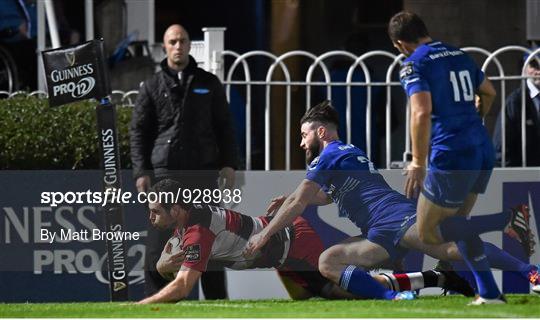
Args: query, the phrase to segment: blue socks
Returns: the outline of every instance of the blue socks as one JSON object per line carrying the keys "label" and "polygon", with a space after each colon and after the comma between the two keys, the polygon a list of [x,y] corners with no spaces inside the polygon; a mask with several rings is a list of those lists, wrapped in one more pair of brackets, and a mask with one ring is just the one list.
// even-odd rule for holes
{"label": "blue socks", "polygon": [[[458,241],[465,234],[480,234],[493,231],[501,231],[508,224],[510,217],[509,212],[503,212],[499,213],[479,216],[474,216],[469,220],[463,217],[451,217],[442,222],[440,228],[444,241]],[[489,261],[490,266],[497,269],[510,272],[514,272],[526,278],[528,277],[528,274],[535,266],[525,263],[490,243],[484,242],[484,251]]]}
{"label": "blue socks", "polygon": [[502,231],[508,223],[510,219],[510,214],[507,212],[503,212],[499,213],[479,216],[474,216],[469,220],[464,217],[460,216],[449,217],[442,222],[440,226],[441,233],[444,239],[450,241],[461,240],[465,233],[479,235],[487,232],[498,231]]}
{"label": "blue socks", "polygon": [[528,273],[536,267],[532,265],[525,263],[492,244],[484,241],[484,251],[488,257],[489,263],[492,267],[505,271],[516,273],[528,280]]}
{"label": "blue socks", "polygon": [[355,295],[367,298],[376,299],[393,300],[397,293],[398,292],[387,289],[374,279],[373,279],[369,273],[353,265],[349,265],[344,270],[341,275],[339,283],[340,287]]}
{"label": "blue socks", "polygon": [[[480,296],[484,298],[491,299],[497,298],[501,293],[498,288],[490,268],[489,262],[484,252],[484,245],[477,232],[482,228],[478,222],[472,223],[465,218],[460,216],[446,218],[440,225],[441,235],[445,241],[452,241],[456,242],[458,248],[466,264],[473,274],[475,278]],[[498,226],[502,220],[500,215],[492,221],[491,227]]]}
{"label": "blue socks", "polygon": [[473,216],[469,221],[469,226],[474,234],[482,234],[487,232],[496,231],[502,231],[506,226],[509,223],[511,215],[507,212],[503,212],[494,214],[483,215],[479,216]]}
{"label": "blue socks", "polygon": [[501,293],[496,283],[491,270],[489,262],[484,252],[483,242],[477,234],[476,236],[470,237],[466,240],[460,240],[456,242],[459,250],[465,262],[473,274],[477,284],[479,296],[488,299],[494,299],[500,296]]}
{"label": "blue socks", "polygon": [[461,216],[456,216],[450,217],[442,221],[439,227],[443,239],[447,242],[452,242],[456,241],[461,240],[465,237],[471,234],[472,230],[468,220]]}

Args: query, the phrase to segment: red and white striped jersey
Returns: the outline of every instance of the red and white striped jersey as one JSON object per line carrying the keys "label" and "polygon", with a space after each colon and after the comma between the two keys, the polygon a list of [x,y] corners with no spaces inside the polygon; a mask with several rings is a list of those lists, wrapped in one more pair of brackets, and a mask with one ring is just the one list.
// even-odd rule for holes
{"label": "red and white striped jersey", "polygon": [[188,221],[181,230],[176,229],[173,236],[168,241],[160,259],[165,259],[167,255],[171,255],[183,250],[185,254],[184,266],[202,272],[206,271],[209,260],[219,263],[229,268],[238,270],[255,268],[278,267],[283,264],[287,257],[291,242],[291,228],[287,228],[280,232],[276,233],[262,250],[252,257],[246,259],[242,254],[250,237],[259,232],[269,223],[270,217],[251,217],[231,210],[209,205],[200,205],[192,208],[189,212]]}

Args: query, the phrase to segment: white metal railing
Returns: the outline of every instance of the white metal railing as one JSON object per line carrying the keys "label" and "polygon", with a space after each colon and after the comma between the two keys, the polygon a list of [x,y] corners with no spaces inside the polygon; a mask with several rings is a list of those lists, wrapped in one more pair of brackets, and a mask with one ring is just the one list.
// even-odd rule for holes
{"label": "white metal railing", "polygon": [[[288,52],[278,56],[266,51],[253,51],[242,54],[231,51],[201,50],[205,43],[196,44],[198,61],[201,65],[219,75],[225,86],[227,98],[231,100],[231,90],[233,86],[239,86],[245,89],[245,136],[246,170],[252,170],[252,139],[251,134],[253,106],[256,102],[253,93],[253,86],[264,87],[264,130],[265,170],[271,170],[271,132],[272,126],[270,117],[272,104],[271,97],[271,89],[278,87],[285,87],[285,131],[285,149],[283,153],[286,171],[291,169],[291,142],[297,139],[291,138],[292,89],[297,87],[305,89],[305,109],[312,105],[312,86],[325,88],[327,98],[332,100],[332,87],[340,86],[346,88],[346,142],[350,143],[352,136],[352,124],[356,121],[352,117],[352,108],[362,108],[365,112],[365,125],[366,153],[371,157],[371,133],[373,129],[372,118],[372,89],[377,86],[385,89],[385,163],[386,167],[390,169],[392,162],[392,137],[391,133],[392,97],[392,88],[400,87],[395,70],[405,56],[383,51],[371,51],[360,56],[344,51],[331,51],[318,56],[308,52],[299,50]],[[488,76],[493,82],[500,82],[501,90],[498,94],[500,98],[501,112],[505,113],[505,106],[507,82],[511,80],[520,80],[523,94],[521,119],[522,129],[522,166],[526,167],[526,143],[525,82],[528,78],[525,73],[525,66],[540,50],[535,50],[525,62],[520,75],[508,75],[499,59],[499,55],[511,52],[532,53],[528,48],[520,46],[506,46],[492,52],[476,47],[462,48],[466,52],[479,54],[485,58],[481,70],[486,71],[492,62],[496,66],[497,74]],[[331,82],[332,67],[325,61],[336,57],[346,58],[351,62],[344,82]],[[389,60],[383,81],[375,81],[367,61],[377,57]],[[308,60],[305,75],[299,79],[292,79],[293,74],[285,61],[294,57]],[[399,115],[405,119],[405,136],[396,137],[404,140],[403,162],[411,151],[409,121],[410,107],[404,99],[405,113]],[[114,90],[113,95],[114,102],[132,107],[138,94],[136,90],[125,92]],[[506,165],[506,118],[501,115],[502,167]],[[260,67],[257,74],[261,77],[264,73],[264,79],[254,79],[253,65],[249,63],[254,59],[265,59],[269,66],[261,72]],[[352,100],[352,87],[365,87],[366,99],[364,106]],[[22,92],[0,92],[0,99],[27,94]],[[353,76],[359,68],[364,77],[364,82],[353,81]],[[279,66],[285,80],[275,80],[275,72]],[[226,73],[223,69],[224,58],[233,59]],[[316,70],[321,70],[323,80],[313,80]],[[43,97],[47,94],[41,90],[29,94]],[[243,79],[234,81],[234,76]],[[243,72],[237,72],[240,66]],[[200,56],[204,51],[204,57]]]}
{"label": "white metal railing", "polygon": [[[372,130],[372,98],[371,89],[375,86],[384,86],[386,90],[385,121],[386,133],[385,149],[386,167],[390,169],[392,161],[391,113],[392,87],[400,87],[399,83],[393,72],[405,56],[397,55],[384,51],[374,51],[368,52],[359,57],[349,52],[343,51],[333,51],[325,53],[317,57],[306,51],[295,51],[276,56],[268,52],[254,51],[240,55],[231,51],[226,51],[223,56],[232,56],[234,61],[229,69],[224,83],[228,91],[232,85],[246,85],[246,110],[251,114],[253,100],[251,96],[252,86],[261,85],[266,86],[265,115],[265,170],[269,170],[271,166],[270,159],[271,128],[270,115],[270,91],[272,86],[286,86],[286,96],[285,133],[286,141],[284,153],[287,171],[290,167],[290,138],[291,86],[305,86],[306,108],[311,105],[311,86],[326,86],[327,98],[331,100],[332,96],[331,87],[336,86],[346,86],[346,141],[350,143],[352,122],[351,110],[355,107],[364,107],[366,114],[365,136],[366,142],[366,152],[370,157],[372,152],[371,134]],[[467,52],[482,54],[486,58],[481,70],[486,71],[490,63],[494,62],[498,72],[496,76],[488,76],[493,82],[501,81],[500,103],[501,112],[505,113],[506,87],[506,82],[510,80],[521,80],[523,87],[527,78],[525,74],[525,66],[520,76],[505,74],[504,69],[497,56],[503,53],[517,50],[530,53],[528,48],[517,46],[508,46],[492,52],[476,47],[467,47],[462,49]],[[304,81],[295,81],[290,79],[290,71],[281,62],[292,56],[305,56],[314,61],[309,65]],[[353,61],[347,72],[347,78],[345,82],[331,82],[330,77],[330,68],[323,60],[336,56],[346,57]],[[387,68],[385,82],[374,82],[364,60],[374,57],[387,57],[392,61]],[[269,68],[264,81],[251,79],[252,74],[247,59],[259,56],[275,60]],[[410,115],[410,106],[405,101],[406,105],[405,120],[405,149],[403,153],[403,161],[407,160],[407,155],[411,153],[410,132],[408,119]],[[366,88],[366,106],[355,105],[352,101],[351,89],[358,86]],[[523,166],[526,166],[525,105],[525,99],[522,99],[522,150]],[[506,119],[502,115],[501,119],[502,153],[502,166],[506,166]],[[282,81],[271,80],[275,67],[279,62],[286,78]],[[244,80],[232,80],[232,74],[241,63],[244,69]],[[353,82],[352,77],[359,65],[365,78],[364,82]],[[312,81],[313,74],[318,66],[322,69],[324,81]],[[251,168],[251,162],[249,146],[246,146],[246,167]],[[249,119],[246,119],[246,137],[249,137],[250,130]]]}

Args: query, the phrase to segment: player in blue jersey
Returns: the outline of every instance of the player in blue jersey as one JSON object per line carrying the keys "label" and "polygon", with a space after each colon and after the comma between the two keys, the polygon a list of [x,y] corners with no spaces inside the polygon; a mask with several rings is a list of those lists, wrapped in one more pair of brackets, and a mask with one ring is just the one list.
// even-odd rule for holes
{"label": "player in blue jersey", "polygon": [[[482,119],[488,112],[496,95],[495,89],[471,58],[465,52],[431,38],[423,21],[415,13],[401,12],[392,17],[389,23],[388,32],[394,46],[406,56],[400,71],[400,80],[410,100],[411,108],[410,122],[412,146],[412,162],[408,165],[405,192],[410,199],[419,195],[417,209],[417,222],[420,239],[427,244],[437,244],[449,239],[455,241],[466,263],[475,276],[480,296],[471,304],[504,303],[504,298],[494,280],[479,234],[464,234],[461,228],[449,229],[450,236],[442,238],[438,226],[449,217],[461,216],[463,225],[468,223],[464,217],[470,213],[479,193],[485,192],[494,164],[494,149]],[[525,224],[529,217],[523,214],[519,219]],[[425,171],[429,154],[429,171]],[[523,232],[530,234],[529,229]]]}
{"label": "player in blue jersey", "polygon": [[[389,23],[389,34],[395,47],[407,57],[403,63],[400,72],[400,80],[411,102],[411,121],[412,159],[407,171],[408,175],[405,188],[406,197],[412,198],[422,189],[419,199],[418,224],[421,238],[427,243],[440,243],[441,239],[436,232],[436,226],[445,218],[453,215],[461,208],[461,213],[467,214],[474,203],[478,193],[484,193],[493,167],[494,153],[490,139],[481,119],[489,110],[494,100],[496,93],[490,82],[467,54],[458,49],[431,39],[424,24],[417,15],[407,12],[402,12],[395,15]],[[426,174],[426,163],[430,149],[430,170],[424,182]],[[479,105],[475,106],[475,93],[479,96]]]}
{"label": "player in blue jersey", "polygon": [[[341,216],[346,216],[362,230],[363,237],[352,237],[325,250],[319,258],[319,271],[325,276],[344,289],[356,295],[384,299],[393,299],[396,293],[381,286],[373,280],[366,270],[377,267],[389,260],[398,260],[406,253],[407,249],[414,249],[443,260],[461,260],[455,244],[447,243],[436,245],[425,244],[419,238],[415,223],[416,217],[415,203],[391,188],[362,151],[356,147],[339,141],[337,130],[339,122],[336,110],[326,101],[310,109],[301,120],[302,147],[306,152],[306,160],[310,163],[306,177],[293,193],[284,200],[280,200],[274,207],[277,211],[273,220],[259,233],[251,237],[246,247],[245,255],[249,256],[264,246],[273,234],[292,223],[295,217],[301,215],[307,205],[324,205],[335,202]],[[480,233],[503,229],[515,214],[501,213],[494,219],[473,224],[475,229],[465,226],[460,230],[464,233]],[[489,255],[498,261],[500,266],[522,271],[522,276],[527,277],[529,272],[538,273],[535,266],[525,265],[504,256],[504,252],[494,246],[489,248]],[[447,236],[445,225],[441,227],[441,232]],[[461,223],[450,218],[449,223]]]}

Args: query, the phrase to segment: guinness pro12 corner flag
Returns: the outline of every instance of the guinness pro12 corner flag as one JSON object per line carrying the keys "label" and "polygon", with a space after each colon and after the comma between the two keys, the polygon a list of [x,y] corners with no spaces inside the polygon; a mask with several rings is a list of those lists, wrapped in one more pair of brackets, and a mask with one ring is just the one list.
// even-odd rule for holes
{"label": "guinness pro12 corner flag", "polygon": [[[91,40],[83,44],[50,50],[42,52],[46,76],[50,106],[59,106],[81,100],[94,98],[101,102],[96,106],[97,126],[103,173],[102,180],[104,189],[121,189],[120,159],[119,155],[115,107],[107,98],[111,92],[109,79],[103,51],[103,40]],[[108,240],[106,244],[107,248],[108,267],[111,301],[123,301],[128,300],[128,266],[124,241]],[[123,207],[118,203],[108,203],[100,210],[104,215],[106,231],[123,232],[124,228]]]}
{"label": "guinness pro12 corner flag", "polygon": [[46,75],[46,79],[50,106],[58,106],[76,101],[93,98],[100,99],[108,96],[111,91],[103,51],[103,40],[91,40],[83,44],[67,47],[44,51],[42,52]]}

